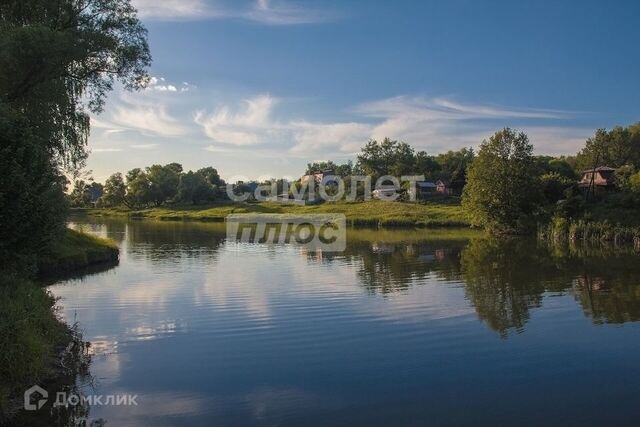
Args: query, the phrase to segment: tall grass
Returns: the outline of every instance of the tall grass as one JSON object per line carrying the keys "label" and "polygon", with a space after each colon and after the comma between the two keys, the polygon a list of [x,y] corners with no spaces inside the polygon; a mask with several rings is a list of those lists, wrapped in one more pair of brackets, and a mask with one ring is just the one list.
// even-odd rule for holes
{"label": "tall grass", "polygon": [[586,243],[590,244],[599,243],[611,243],[615,245],[634,245],[632,246],[640,251],[640,227],[635,227],[623,226],[619,224],[613,224],[607,221],[591,221],[583,219],[575,220],[570,220],[563,217],[555,216],[548,224],[540,225],[538,229],[538,234],[539,238],[559,243],[569,242],[574,243]]}
{"label": "tall grass", "polygon": [[33,383],[46,375],[47,368],[56,346],[63,344],[67,330],[64,324],[58,321],[53,310],[56,301],[45,289],[26,279],[5,275],[0,281],[0,349],[0,412],[7,412],[8,397],[18,394]]}

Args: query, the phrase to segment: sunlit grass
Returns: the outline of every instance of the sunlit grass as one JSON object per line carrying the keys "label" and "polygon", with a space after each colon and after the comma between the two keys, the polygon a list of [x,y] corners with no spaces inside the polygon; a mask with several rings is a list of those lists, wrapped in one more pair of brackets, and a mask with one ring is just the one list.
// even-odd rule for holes
{"label": "sunlit grass", "polygon": [[184,220],[223,221],[228,214],[250,213],[301,214],[324,213],[340,213],[345,215],[349,224],[357,226],[410,227],[468,227],[469,223],[458,201],[440,202],[408,203],[373,200],[364,202],[330,202],[307,206],[289,205],[272,202],[250,203],[222,203],[211,205],[162,207],[133,211],[121,208],[88,210],[91,215],[114,216],[126,216],[134,218],[142,218],[164,220]]}

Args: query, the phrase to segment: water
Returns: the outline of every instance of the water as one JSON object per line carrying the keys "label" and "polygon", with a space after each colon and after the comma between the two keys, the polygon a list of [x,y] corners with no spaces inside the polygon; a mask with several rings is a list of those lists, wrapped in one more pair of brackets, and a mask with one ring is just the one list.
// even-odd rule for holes
{"label": "water", "polygon": [[445,426],[498,425],[539,426],[640,425],[640,381],[640,257],[611,249],[545,248],[531,241],[494,242],[470,232],[350,230],[347,249],[343,254],[309,253],[300,247],[245,244],[226,241],[223,225],[174,222],[131,222],[97,219],[77,221],[73,226],[115,239],[121,246],[121,262],[115,268],[51,286],[52,293],[61,298],[62,314],[68,322],[77,321],[91,343],[93,386],[83,386],[87,394],[136,394],[138,406],[91,406],[89,418],[106,420],[109,425],[422,425]]}

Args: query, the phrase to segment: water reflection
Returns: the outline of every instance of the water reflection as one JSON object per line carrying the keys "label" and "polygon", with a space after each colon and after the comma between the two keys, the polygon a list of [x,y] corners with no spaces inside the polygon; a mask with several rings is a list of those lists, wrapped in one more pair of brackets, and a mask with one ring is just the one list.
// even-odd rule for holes
{"label": "water reflection", "polygon": [[[251,252],[274,261],[285,253],[296,253],[311,263],[346,265],[354,269],[357,279],[367,294],[384,296],[405,291],[435,279],[464,287],[464,294],[481,320],[502,336],[507,336],[509,331],[523,332],[531,316],[530,310],[541,307],[547,293],[572,294],[588,316],[596,323],[620,323],[640,320],[640,258],[633,250],[608,247],[551,246],[529,239],[498,240],[467,231],[441,232],[430,230],[391,231],[385,230],[349,230],[347,250],[343,253],[323,253],[319,250],[310,251],[300,248],[286,250],[275,246],[242,245],[226,242],[224,224],[201,223],[101,220],[96,223],[78,222],[71,225],[118,241],[132,260],[142,260],[158,266],[181,265],[188,261],[214,270],[219,249],[226,244],[225,251],[251,257]],[[202,272],[203,287],[198,292],[220,299],[224,290],[219,281],[207,280],[208,272]],[[156,292],[163,295],[167,290],[159,283]],[[155,292],[145,289],[143,293],[149,298]],[[130,298],[145,297],[132,293]],[[153,330],[167,328],[159,324]],[[265,305],[264,297],[259,305]],[[250,275],[252,268],[244,273]]]}
{"label": "water reflection", "polygon": [[[119,241],[122,250],[120,265],[113,271],[59,284],[50,288],[61,300],[66,319],[77,319],[93,343],[93,367],[99,393],[138,393],[139,407],[92,408],[92,415],[119,425],[243,425],[260,424],[277,425],[350,424],[397,424],[399,420],[414,420],[416,424],[453,425],[489,425],[499,417],[508,425],[548,425],[552,414],[561,426],[582,404],[578,420],[585,424],[606,420],[591,400],[585,401],[580,392],[589,386],[594,402],[610,397],[596,385],[614,379],[620,396],[632,392],[640,377],[635,361],[640,354],[640,344],[636,339],[640,315],[640,265],[637,254],[623,250],[546,246],[531,240],[496,241],[474,232],[419,230],[348,230],[346,252],[329,253],[284,245],[260,245],[227,241],[224,224],[103,220],[78,221],[75,225]],[[619,398],[615,414],[628,415],[633,402]]]}

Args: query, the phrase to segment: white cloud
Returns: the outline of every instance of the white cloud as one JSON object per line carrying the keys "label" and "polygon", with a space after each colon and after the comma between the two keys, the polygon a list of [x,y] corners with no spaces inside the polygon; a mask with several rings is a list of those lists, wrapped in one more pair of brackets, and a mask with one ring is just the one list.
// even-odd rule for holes
{"label": "white cloud", "polygon": [[93,153],[108,152],[119,152],[124,151],[120,148],[95,148],[91,149],[92,154]]}
{"label": "white cloud", "polygon": [[151,76],[146,88],[147,91],[168,92],[186,92],[195,89],[196,85],[192,85],[187,82],[183,82],[178,88],[175,84],[168,83],[164,77],[159,77]]}
{"label": "white cloud", "polygon": [[233,113],[228,106],[224,106],[209,115],[202,111],[195,112],[194,122],[203,127],[205,134],[216,142],[240,146],[261,144],[276,136],[280,129],[279,125],[270,119],[273,107],[277,101],[268,95],[261,95],[244,101],[244,109]]}
{"label": "white cloud", "polygon": [[[273,98],[263,95],[245,101],[244,108],[234,111],[228,106],[221,107],[215,113],[207,115],[203,112],[196,113],[195,122],[203,127],[205,134],[217,143],[239,146],[245,146],[262,144],[264,150],[271,149],[282,153],[282,146],[292,156],[302,157],[317,154],[333,157],[354,154],[371,138],[380,140],[386,137],[406,141],[418,149],[426,149],[430,154],[468,146],[476,146],[498,129],[507,126],[523,129],[528,132],[538,152],[559,153],[569,153],[577,150],[589,134],[585,129],[564,127],[558,124],[571,118],[574,113],[556,110],[512,108],[483,104],[466,103],[443,98],[407,97],[401,96],[379,100],[359,105],[353,110],[359,119],[346,122],[315,122],[307,120],[273,120],[273,114],[278,102]],[[220,151],[219,145],[213,145],[210,149]]]}
{"label": "white cloud", "polygon": [[241,19],[268,25],[294,25],[327,22],[335,19],[339,16],[334,11],[326,11],[315,8],[309,8],[307,4],[303,5],[287,0],[254,0],[247,6],[238,6],[238,2],[233,3],[233,7],[225,7],[221,3],[209,0],[134,0],[133,3],[142,18],[154,20],[167,21],[218,19]]}
{"label": "white cloud", "polygon": [[129,146],[132,148],[137,149],[141,149],[145,150],[150,149],[157,147],[157,144],[151,143],[147,143],[149,144],[133,144]]}
{"label": "white cloud", "polygon": [[337,123],[292,122],[291,127],[293,130],[293,137],[295,144],[290,151],[294,153],[302,153],[316,151],[325,148],[333,148],[343,152],[356,152],[370,136],[372,128],[371,124],[353,122]]}
{"label": "white cloud", "polygon": [[265,24],[274,25],[289,25],[306,24],[326,22],[336,19],[337,15],[332,12],[304,8],[298,5],[294,5],[284,1],[258,0],[254,4],[254,6],[243,15],[247,19]]}
{"label": "white cloud", "polygon": [[206,17],[213,17],[217,16],[222,12],[218,12],[207,1],[203,0],[133,0],[133,5],[139,10],[139,15],[143,18],[161,20],[175,20],[196,19]]}
{"label": "white cloud", "polygon": [[187,131],[178,121],[169,114],[165,105],[159,104],[132,103],[124,102],[114,108],[111,119],[116,126],[129,130],[135,130],[147,135],[157,135],[161,136],[172,137],[184,135]]}

